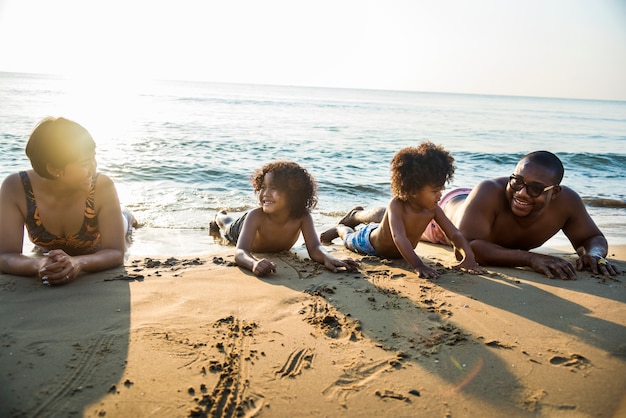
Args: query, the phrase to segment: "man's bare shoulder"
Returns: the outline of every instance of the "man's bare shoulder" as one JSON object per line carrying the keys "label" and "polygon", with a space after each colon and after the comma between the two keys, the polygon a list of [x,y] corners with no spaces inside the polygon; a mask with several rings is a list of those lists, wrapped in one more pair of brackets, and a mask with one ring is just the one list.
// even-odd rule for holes
{"label": "man's bare shoulder", "polygon": [[568,199],[581,200],[581,198],[579,194],[575,191],[569,187],[561,185],[560,188],[559,194],[558,198],[564,197],[562,198]]}
{"label": "man's bare shoulder", "polygon": [[581,197],[577,192],[570,188],[566,186],[560,186],[559,193],[552,199],[551,205],[553,208],[557,208],[562,211],[573,213],[583,210],[584,206],[583,201]]}
{"label": "man's bare shoulder", "polygon": [[505,195],[507,178],[497,178],[493,179],[483,180],[474,187],[468,196],[465,202],[465,208],[470,207],[482,207],[497,206],[503,199]]}
{"label": "man's bare shoulder", "polygon": [[483,180],[478,183],[472,190],[472,191],[468,197],[478,194],[485,194],[492,195],[496,191],[504,191],[506,187],[507,179],[505,176],[500,178],[496,178]]}

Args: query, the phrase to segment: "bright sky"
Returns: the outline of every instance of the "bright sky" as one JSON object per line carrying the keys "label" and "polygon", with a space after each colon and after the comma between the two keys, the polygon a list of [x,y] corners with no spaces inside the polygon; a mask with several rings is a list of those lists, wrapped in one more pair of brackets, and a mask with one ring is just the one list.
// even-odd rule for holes
{"label": "bright sky", "polygon": [[626,0],[224,0],[0,0],[0,71],[51,73],[82,77],[134,77],[150,79],[180,79],[231,82],[512,95],[626,100]]}

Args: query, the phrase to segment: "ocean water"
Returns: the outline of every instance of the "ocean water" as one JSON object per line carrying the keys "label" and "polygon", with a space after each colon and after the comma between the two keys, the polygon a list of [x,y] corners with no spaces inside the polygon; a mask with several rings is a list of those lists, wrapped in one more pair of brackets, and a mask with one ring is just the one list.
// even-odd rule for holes
{"label": "ocean water", "polygon": [[207,234],[208,223],[219,208],[239,213],[257,205],[249,180],[253,171],[269,161],[287,159],[305,166],[318,181],[319,204],[313,213],[317,228],[322,231],[355,205],[385,205],[389,198],[389,163],[395,151],[428,140],[445,146],[456,157],[456,175],[448,187],[471,187],[482,179],[511,175],[518,158],[530,151],[544,149],[558,154],[566,168],[563,183],[580,192],[590,213],[612,244],[626,244],[626,102],[389,91],[188,82],[95,79],[69,80],[51,76],[10,73],[0,73],[0,177],[30,166],[23,149],[35,124],[45,116],[64,116],[85,125],[96,141],[98,169],[114,179],[122,202],[133,211],[141,224],[131,251],[183,254],[211,251],[216,244]]}

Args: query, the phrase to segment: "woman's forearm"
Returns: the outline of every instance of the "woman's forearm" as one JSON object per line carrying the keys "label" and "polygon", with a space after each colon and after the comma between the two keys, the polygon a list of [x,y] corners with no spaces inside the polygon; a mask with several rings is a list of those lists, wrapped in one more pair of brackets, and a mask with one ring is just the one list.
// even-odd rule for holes
{"label": "woman's forearm", "polygon": [[43,263],[40,259],[17,253],[8,253],[0,255],[0,272],[7,274],[10,274],[22,276],[33,276],[38,274]]}
{"label": "woman's forearm", "polygon": [[124,256],[124,252],[119,250],[111,249],[104,249],[95,253],[73,257],[79,264],[80,271],[91,272],[96,272],[117,267],[123,264]]}

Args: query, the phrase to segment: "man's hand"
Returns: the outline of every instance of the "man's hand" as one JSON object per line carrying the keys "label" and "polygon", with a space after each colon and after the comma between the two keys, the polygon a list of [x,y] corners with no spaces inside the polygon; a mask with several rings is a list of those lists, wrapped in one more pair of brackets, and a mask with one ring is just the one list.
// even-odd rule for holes
{"label": "man's hand", "polygon": [[572,264],[567,260],[557,257],[547,255],[532,253],[532,257],[530,265],[533,270],[543,274],[550,279],[557,277],[563,280],[576,280],[576,273]]}
{"label": "man's hand", "polygon": [[578,259],[576,265],[577,270],[580,271],[587,269],[593,273],[598,274],[614,276],[620,274],[619,269],[611,264],[609,262],[606,258],[597,255],[585,254]]}

